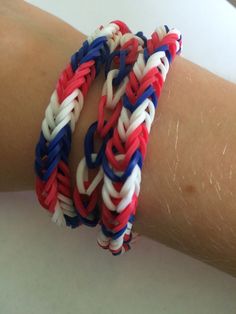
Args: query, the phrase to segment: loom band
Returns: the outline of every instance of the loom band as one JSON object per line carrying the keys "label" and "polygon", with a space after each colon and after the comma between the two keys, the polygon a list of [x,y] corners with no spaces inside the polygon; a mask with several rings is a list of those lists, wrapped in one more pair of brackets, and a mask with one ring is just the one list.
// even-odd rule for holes
{"label": "loom band", "polygon": [[[61,162],[62,164],[61,160],[60,163],[58,165],[57,177],[58,183],[58,188],[59,192],[65,196],[71,199],[72,194],[71,196],[70,183],[70,174],[67,174],[67,171],[63,172],[64,170],[65,169],[61,168]],[[67,165],[68,171],[69,169]],[[59,171],[60,168],[60,173]]]}
{"label": "loom band", "polygon": [[122,254],[122,246],[120,249],[116,250],[114,250],[114,251],[109,248],[109,249],[111,252],[113,256],[118,256]]}
{"label": "loom band", "polygon": [[171,62],[171,55],[169,53],[169,48],[167,44],[165,46],[163,43],[163,39],[160,44],[161,44],[161,46],[154,48],[151,49],[151,51],[150,51],[150,47],[146,46],[148,47],[144,49],[143,54],[145,62],[146,64],[151,55],[153,55],[155,53],[160,51],[164,51],[167,55],[167,57],[170,64]]}
{"label": "loom band", "polygon": [[130,116],[129,123],[128,127],[126,127],[126,134],[125,138],[127,139],[133,131],[134,130],[141,125],[145,125],[147,128],[148,133],[150,133],[151,126],[155,116],[155,107],[152,101],[148,98],[146,98],[143,102]]}
{"label": "loom band", "polygon": [[[89,169],[86,163],[86,160],[84,156],[80,162],[77,168],[76,175],[76,185],[80,194],[83,194],[89,196],[97,189],[101,182],[103,178],[103,172],[102,167],[99,167],[99,170],[98,170],[96,175],[89,181],[88,180],[88,171]],[[92,154],[92,157],[94,161],[95,159],[97,154]]]}
{"label": "loom band", "polygon": [[45,182],[43,181],[37,176],[35,179],[35,188],[38,199],[42,207],[47,208],[45,202],[45,198],[43,194],[45,194],[44,192]]}
{"label": "loom band", "polygon": [[[114,86],[118,86],[121,82],[129,73],[132,69],[132,65],[136,59],[138,51],[138,45],[139,45],[138,41],[134,38],[132,38],[132,39],[126,42],[121,48],[123,50],[117,50],[113,52],[110,56],[106,65],[106,68],[105,73],[106,77],[111,68],[111,64],[114,59],[114,64],[119,64],[119,69],[118,76],[113,80],[113,84]],[[136,44],[137,48],[134,47],[134,50],[130,50],[128,49],[130,45],[130,41],[134,41]],[[116,58],[118,58],[119,62],[115,62]],[[126,47],[127,45],[127,49],[125,49]]]}
{"label": "loom band", "polygon": [[47,183],[42,191],[44,193],[42,194],[46,194],[45,193],[46,188],[47,190],[46,195],[44,195],[41,196],[44,197],[44,201],[45,207],[46,208],[52,213],[54,213],[55,209],[55,205],[57,201],[57,187],[54,181],[53,184],[52,183],[49,189],[47,189],[48,184],[47,186]]}
{"label": "loom band", "polygon": [[73,72],[70,64],[68,64],[66,68],[62,71],[56,84],[56,89],[59,102],[61,102],[64,100],[62,99],[64,87],[67,83],[69,81],[73,78],[74,74],[74,72]]}
{"label": "loom band", "polygon": [[[71,73],[72,71],[71,67],[67,67],[66,72],[64,72],[64,75],[61,79],[62,82],[63,80],[67,73],[68,75],[69,73],[69,77],[71,77]],[[64,79],[64,81],[65,81],[65,80]]]}
{"label": "loom band", "polygon": [[[153,68],[150,70],[153,74],[157,74],[156,75],[151,77],[152,76],[148,75],[144,78],[146,79],[141,85],[139,90],[137,94],[138,101],[137,101],[140,105],[140,101],[141,103],[146,99],[151,98],[155,108],[157,107],[158,98],[160,95],[164,80],[162,76],[162,75],[157,68]],[[148,70],[147,75],[149,72]]]}
{"label": "loom band", "polygon": [[[92,79],[90,80],[90,84],[86,84],[90,85],[98,73],[96,66],[99,61],[99,57],[101,57],[97,51],[96,54],[92,60],[89,60],[85,62],[85,58],[84,61],[78,67],[73,76],[68,83],[68,79],[65,80],[66,88],[64,88],[62,92],[60,86],[65,84],[62,84],[63,80],[64,82],[64,77],[65,73],[63,72],[59,80],[58,79],[57,87],[56,87],[59,97],[61,101],[63,100],[71,94],[76,88],[80,88],[80,85],[83,89],[85,88],[82,84],[87,83],[85,77],[86,74],[91,74]],[[86,93],[84,90],[83,94],[86,95]],[[103,61],[102,64],[104,63]]]}
{"label": "loom band", "polygon": [[135,218],[135,214],[131,214],[129,220],[127,224],[127,228],[126,232],[127,232],[127,229],[129,233],[124,233],[123,241],[123,245],[127,244],[130,248],[130,242],[131,244],[133,239],[134,240],[132,229],[133,223],[134,225]]}
{"label": "loom band", "polygon": [[140,86],[142,93],[140,94],[139,90],[135,100],[132,94],[129,93],[132,92],[129,85],[127,89],[126,87],[126,93],[123,97],[123,99],[124,107],[128,109],[131,113],[137,109],[137,107],[141,105],[146,98],[151,98],[152,101],[156,109],[157,103],[157,96],[153,88],[153,86],[147,86],[146,90],[144,90],[144,86]]}
{"label": "loom band", "polygon": [[[119,85],[122,79],[121,80],[121,76],[123,78],[127,75],[126,64],[126,55],[128,54],[128,50],[121,50],[119,49],[114,51],[109,55],[108,59],[105,64],[105,76],[107,79],[107,76],[111,69],[111,65],[113,60],[116,56],[119,57],[119,72],[117,77],[115,78],[113,78],[113,85],[115,86]],[[119,83],[116,82],[120,81],[119,82]]]}
{"label": "loom band", "polygon": [[98,113],[98,121],[97,130],[99,134],[102,138],[106,137],[107,134],[112,130],[113,130],[118,120],[122,107],[122,102],[121,100],[116,104],[115,109],[107,122],[108,123],[105,123],[104,118],[104,110],[107,100],[107,95],[103,95],[100,99]]}
{"label": "loom band", "polygon": [[182,51],[182,41],[179,41],[179,48],[176,52],[177,55],[180,55]]}
{"label": "loom band", "polygon": [[85,76],[84,79],[85,80],[83,84],[82,84],[80,88],[81,92],[85,98],[85,96],[86,96],[89,90],[90,86],[93,81],[95,77],[95,68],[93,67],[91,68],[93,73],[92,72],[90,77],[90,75]]}
{"label": "loom band", "polygon": [[100,71],[101,65],[102,63],[103,65],[103,60],[105,60],[105,57],[102,56],[100,51],[96,48],[91,51],[81,60],[81,64],[91,61],[95,61],[96,77]]}
{"label": "loom band", "polygon": [[156,47],[160,46],[160,39],[157,33],[158,32],[154,32],[153,34],[152,32],[151,38],[148,42],[147,48],[148,47],[149,54],[153,54],[153,53],[156,48]]}
{"label": "loom band", "polygon": [[162,38],[161,43],[163,45],[168,45],[168,46],[174,43],[176,43],[177,40],[178,42],[179,36],[175,31],[173,28],[171,31],[170,31]]}
{"label": "loom band", "polygon": [[164,25],[164,27],[166,31],[167,34],[170,30],[168,26],[166,25]]}
{"label": "loom band", "polygon": [[114,86],[119,86],[126,76],[128,76],[128,75],[132,69],[132,65],[126,65],[124,69],[121,70],[120,68],[119,71],[118,76],[114,78],[113,83]]}
{"label": "loom band", "polygon": [[[86,162],[88,168],[93,169],[98,167],[101,165],[106,146],[108,140],[111,138],[112,134],[112,130],[109,131],[107,135],[103,138],[102,145],[101,145],[96,157],[94,161],[91,154],[94,154],[94,136],[97,129],[98,122],[96,121],[92,123],[87,132],[84,141],[84,150]],[[105,123],[106,125],[106,120]]]}
{"label": "loom band", "polygon": [[[168,47],[167,45],[167,49],[163,50],[158,49],[158,51],[164,51],[169,63],[170,65],[173,60],[175,56],[176,52],[176,44],[172,44],[172,45],[167,43]],[[155,52],[157,52],[156,50]]]}
{"label": "loom band", "polygon": [[61,157],[64,162],[68,163],[68,160],[69,154],[71,150],[71,139],[68,139],[66,135],[65,137],[62,138],[61,145],[63,148],[60,153],[61,153]]}
{"label": "loom band", "polygon": [[[128,219],[130,208],[125,208],[121,218],[120,219],[119,213],[116,212],[116,207],[119,203],[121,201],[121,197],[110,197],[109,195],[109,191],[103,188],[102,191],[102,196],[104,196],[107,192],[107,199],[104,200],[102,210],[102,216],[104,224],[107,228],[113,231],[115,227],[116,229],[115,231],[119,230],[122,228],[121,225],[125,217],[125,221]],[[110,206],[109,202],[113,205],[112,211],[110,207]],[[118,204],[115,206],[114,203]]]}
{"label": "loom band", "polygon": [[125,150],[124,159],[122,160],[118,160],[116,159],[117,153],[113,148],[114,141],[108,141],[105,151],[105,153],[106,157],[109,162],[110,165],[117,171],[124,171],[127,167],[129,165],[130,161],[132,158],[134,153],[135,153],[139,146],[139,143],[137,139],[132,144],[131,148],[130,146],[126,152]]}
{"label": "loom band", "polygon": [[[112,224],[111,229],[115,227],[115,224],[119,229],[123,218],[122,219],[117,216],[115,214],[119,214],[124,211],[123,216],[126,212],[128,217],[124,217],[126,222],[129,216],[130,206],[128,210],[127,207],[133,199],[135,194],[139,194],[141,178],[141,174],[138,166],[136,166],[135,169],[125,182],[122,188],[119,193],[113,184],[106,175],[104,178],[104,183],[102,190],[102,194],[103,202],[109,211],[103,211],[103,215],[104,219],[107,223],[111,222]],[[112,216],[114,213],[115,217]],[[117,218],[114,220],[113,218]]]}
{"label": "loom band", "polygon": [[[123,193],[123,187],[122,190],[122,194],[124,194],[116,209],[116,212],[119,213],[123,212],[125,208],[131,204],[132,204],[133,207],[135,203],[134,197],[135,199],[135,195],[139,195],[140,189],[141,178],[141,174],[140,170],[138,166],[137,165],[135,170],[132,174],[126,181],[124,187],[126,184],[126,193]],[[130,184],[130,188],[128,191],[127,188],[126,182]],[[139,172],[136,170],[139,169]],[[128,217],[126,220],[127,221]]]}
{"label": "loom band", "polygon": [[[41,177],[42,180],[48,180],[48,178],[51,174],[53,170],[56,166],[59,161],[60,157],[59,153],[62,148],[60,142],[63,137],[68,134],[68,138],[70,139],[71,135],[70,127],[69,129],[67,125],[59,131],[55,137],[49,144],[47,148],[47,154],[52,153],[51,154],[48,158],[48,154],[47,156],[47,160],[43,162],[43,167],[44,167],[48,168],[43,170],[47,171],[43,175],[39,172],[38,161],[43,157],[39,155],[40,146],[38,144],[36,147],[37,164],[36,167],[37,174]],[[43,133],[41,132],[40,140],[39,144],[45,143],[47,142],[43,140]]]}
{"label": "loom band", "polygon": [[80,72],[79,75],[77,75],[75,74],[73,78],[69,81],[66,87],[64,88],[62,98],[59,100],[62,101],[71,95],[71,93],[73,93],[75,89],[82,89],[82,93],[84,97],[85,96],[85,92],[84,87],[83,85],[87,83],[85,77],[80,75]]}
{"label": "loom band", "polygon": [[136,61],[138,52],[139,44],[138,38],[132,37],[122,45],[122,50],[126,50],[127,51],[126,56],[126,64],[132,64]]}
{"label": "loom band", "polygon": [[[97,241],[98,245],[102,247],[104,249],[108,249],[109,247],[110,238],[106,236],[105,235],[102,231],[102,228],[100,228],[100,229],[99,233],[97,237]],[[99,222],[100,226],[102,225],[102,222],[101,221]]]}
{"label": "loom band", "polygon": [[[41,177],[41,170],[44,166],[44,160],[46,155],[45,148],[44,150],[45,145],[43,141],[45,139],[42,132],[41,131],[40,139],[37,145],[36,144],[35,152],[35,156],[34,169],[36,172],[37,176]],[[46,143],[46,139],[45,142]]]}
{"label": "loom band", "polygon": [[[136,188],[134,187],[132,192],[131,193],[131,198],[129,199],[124,202],[123,196],[122,195],[122,191],[125,186],[123,185],[121,190],[120,191],[121,194],[116,196],[116,194],[111,191],[110,192],[109,185],[107,186],[108,190],[108,193],[111,194],[112,198],[112,202],[117,206],[117,211],[115,212],[110,210],[110,208],[107,203],[104,198],[102,216],[103,221],[106,227],[114,232],[119,230],[127,224],[127,222],[131,220],[130,215],[135,212],[135,207],[137,203],[137,196],[139,192],[135,191]],[[123,203],[123,209],[118,211],[119,207],[123,201],[124,205]],[[131,177],[129,177],[125,184],[126,185]],[[128,191],[129,191],[126,186],[127,192],[125,192],[125,196]],[[141,180],[140,173],[140,169],[139,172],[139,177]],[[137,183],[140,184],[140,181]],[[105,180],[106,182],[106,178],[105,176]],[[134,173],[133,171],[132,176]],[[104,192],[104,187],[103,190]],[[128,195],[127,196],[129,198]]]}
{"label": "loom band", "polygon": [[[97,206],[98,196],[98,189],[95,189],[91,195],[89,197],[88,195],[79,193],[78,189],[76,187],[74,190],[73,196],[75,207],[76,210],[78,214],[84,218],[88,219],[89,214],[90,215],[94,215],[95,219],[97,216],[97,210],[98,210],[96,206]],[[82,196],[90,198],[89,199],[88,201],[82,200]]]}
{"label": "loom band", "polygon": [[106,250],[109,249],[109,243],[107,244],[105,244],[107,243],[103,244],[99,241],[102,241],[99,239],[98,238],[97,243],[101,248]]}
{"label": "loom band", "polygon": [[89,50],[88,52],[89,54],[91,50],[96,48],[99,49],[103,48],[106,43],[107,45],[108,40],[107,36],[103,36],[105,35],[98,37],[93,40],[90,44],[89,46]]}
{"label": "loom band", "polygon": [[125,252],[128,248],[129,246],[130,248],[129,244],[125,243],[124,244],[123,238],[124,240],[124,235],[120,235],[122,236],[118,239],[116,240],[111,240],[109,244],[109,251],[114,255],[119,255],[123,253],[125,253]]}
{"label": "loom band", "polygon": [[[127,227],[125,231],[120,237],[114,240],[115,239],[111,239],[109,246],[109,250],[113,253],[114,252],[119,252],[123,247],[125,252],[131,248],[130,245],[131,242],[133,237],[132,236],[132,230],[131,232],[132,227],[132,223],[128,222],[127,225]],[[125,233],[127,231],[128,227],[130,228],[129,233],[130,234]]]}
{"label": "loom band", "polygon": [[139,140],[139,145],[138,147],[141,153],[143,160],[145,159],[146,155],[147,145],[149,137],[149,133],[145,124],[143,123],[137,127],[127,138],[127,140],[125,144],[125,147],[130,147],[137,137]]}
{"label": "loom band", "polygon": [[126,94],[124,94],[123,99],[123,106],[127,109],[132,113],[146,100],[144,99],[150,98],[153,103],[155,108],[156,108],[158,103],[158,99],[154,89],[152,86],[149,86],[143,93],[136,101],[135,104],[132,104],[129,100],[129,96]]}
{"label": "loom band", "polygon": [[[162,87],[163,83],[164,85],[164,80],[162,76],[158,67],[160,66],[158,65],[159,66],[148,67],[148,71],[147,69],[144,70],[145,72],[143,76],[140,81],[140,85],[141,85],[138,91],[138,95],[140,96],[140,94],[144,92],[149,86],[150,85],[155,85],[156,81]],[[164,62],[161,58],[160,63],[161,64],[165,66],[168,67],[169,63],[167,64],[166,57]]]}
{"label": "loom band", "polygon": [[142,166],[142,156],[139,150],[137,150],[132,157],[128,166],[126,170],[120,175],[115,174],[111,167],[109,166],[108,161],[106,155],[104,155],[103,162],[103,164],[102,162],[104,172],[112,181],[119,182],[124,182],[132,172],[137,163],[141,170]]}
{"label": "loom band", "polygon": [[60,152],[61,158],[61,160],[67,164],[68,164],[68,159],[71,148],[71,139],[70,141],[66,138],[68,137],[64,137],[62,140],[61,144],[63,148]]}
{"label": "loom band", "polygon": [[103,202],[109,211],[104,210],[104,214],[103,215],[107,217],[107,221],[112,221],[112,217],[113,217],[111,212],[116,212],[116,207],[119,203],[122,197],[120,192],[120,188],[113,184],[110,179],[106,176],[104,176],[104,182],[102,190],[102,196]]}
{"label": "loom band", "polygon": [[[70,170],[67,162],[66,164],[64,161],[60,161],[59,165],[58,166],[58,174],[60,174],[60,173],[67,176],[68,177],[70,176]],[[68,179],[68,183],[69,182],[69,178],[66,179]]]}
{"label": "loom band", "polygon": [[[80,220],[82,224],[83,224],[90,227],[95,227],[98,223],[100,219],[99,207],[97,203],[98,199],[98,189],[95,189],[91,195],[89,197],[89,201],[82,200],[82,194],[79,193],[78,189],[76,189],[75,189],[74,193],[74,199],[79,206],[77,209],[77,213]],[[86,182],[88,186],[88,184],[90,183]],[[76,190],[77,190],[77,194],[76,191]],[[86,196],[88,195],[83,195]]]}
{"label": "loom band", "polygon": [[137,150],[140,146],[140,141],[137,135],[139,134],[139,130],[134,130],[135,135],[134,136],[129,142],[129,146],[127,145],[124,147],[126,148],[125,152],[125,156],[123,160],[117,160],[115,156],[117,156],[113,153],[112,146],[113,142],[111,141],[108,142],[107,145],[105,152],[107,158],[112,167],[114,167],[116,171],[125,171],[129,165],[131,161],[133,156]]}
{"label": "loom band", "polygon": [[132,231],[130,234],[125,234],[123,239],[123,243],[126,243],[127,244],[131,242],[133,237],[132,235]]}
{"label": "loom band", "polygon": [[[118,214],[115,212],[110,211],[104,204],[103,206],[102,219],[104,226],[110,233],[109,232],[109,237],[113,239],[117,239],[120,235],[124,233],[127,227],[127,224],[133,208],[133,202],[129,203],[124,210]],[[124,229],[124,232],[119,232]]]}
{"label": "loom band", "polygon": [[93,66],[91,69],[91,77],[88,79],[87,77],[89,76],[84,77],[85,79],[85,81],[83,85],[82,83],[81,90],[82,93],[85,97],[87,94],[89,89],[92,82],[93,82],[96,75],[95,69]]}
{"label": "loom band", "polygon": [[113,20],[115,21],[110,22],[115,24],[118,25],[119,29],[123,36],[125,33],[131,33],[131,31],[127,25],[123,22],[119,20]]}
{"label": "loom band", "polygon": [[177,41],[178,43],[179,41],[179,48],[176,52],[176,54],[180,55],[179,54],[181,53],[182,47],[182,34],[180,34],[180,36]]}
{"label": "loom band", "polygon": [[62,181],[62,179],[63,177],[66,178],[63,176],[61,174],[60,179],[58,179],[58,175],[57,178],[59,182],[58,185],[58,192],[71,199],[72,195],[71,194],[70,186],[68,186],[68,182],[65,180]]}
{"label": "loom band", "polygon": [[[57,173],[56,168],[55,170],[49,179],[46,183],[42,181],[37,177],[36,180],[36,192],[41,205],[52,213],[56,212],[55,211],[55,206],[57,202],[57,190],[58,188],[59,192],[63,189],[59,188],[55,180]],[[60,188],[63,185],[59,184]],[[68,187],[64,187],[65,190]],[[65,194],[70,194],[70,192],[69,192]]]}
{"label": "loom band", "polygon": [[51,163],[49,167],[46,169],[42,169],[41,172],[40,176],[39,176],[41,180],[45,181],[49,181],[48,180],[50,177],[52,173],[56,168],[60,160],[60,156],[57,156]]}
{"label": "loom band", "polygon": [[60,157],[61,151],[61,146],[62,146],[59,141],[57,145],[53,147],[53,149],[48,151],[47,160],[46,158],[44,166],[46,169],[50,169],[49,168],[52,163],[54,163],[55,160],[58,156],[60,159],[61,155]]}
{"label": "loom band", "polygon": [[145,47],[147,44],[147,39],[145,35],[144,35],[142,31],[140,31],[135,34],[135,35],[143,40],[144,44]]}
{"label": "loom band", "polygon": [[122,247],[121,249],[114,252],[112,252],[109,248],[108,246],[108,248],[111,252],[113,256],[117,256],[122,255]]}
{"label": "loom band", "polygon": [[124,234],[122,235],[116,240],[111,240],[109,244],[109,250],[111,253],[115,253],[115,255],[123,253],[122,251],[123,246],[123,242]]}
{"label": "loom band", "polygon": [[67,86],[72,80],[72,82],[76,79],[78,82],[78,77],[81,77],[81,72],[83,71],[81,70],[86,71],[95,77],[95,62],[93,59],[92,61],[88,61],[88,62],[79,66],[75,72],[73,72],[70,65],[68,65],[66,69],[61,73],[56,85],[56,89],[58,97],[59,103],[60,103],[73,92],[73,90],[67,94],[66,95],[65,90]]}
{"label": "loom band", "polygon": [[113,132],[113,136],[112,137],[108,142],[112,141],[112,152],[115,153],[121,154],[125,154],[125,150],[124,146],[123,146],[121,141],[119,131],[118,133],[118,128],[116,127]]}
{"label": "loom band", "polygon": [[[115,239],[120,237],[126,231],[127,227],[125,226],[123,230],[120,230],[120,232],[117,232],[115,236],[113,231],[113,234],[103,223],[102,226],[100,234],[97,240],[97,242],[103,249],[107,249],[109,248],[111,252],[111,248],[109,247],[110,243],[110,238],[113,236]],[[122,245],[118,250],[112,250],[115,254],[118,253],[117,255],[119,255],[119,251],[121,254],[122,249]],[[130,216],[129,221],[129,222],[132,221],[132,216]]]}
{"label": "loom band", "polygon": [[[59,193],[60,193],[64,196],[65,196],[70,199],[72,198],[72,195],[70,187],[70,179],[69,168],[67,165],[63,165],[63,163],[61,160],[58,166],[58,171],[59,169],[62,171],[58,172],[60,171],[57,172],[58,188]],[[66,170],[63,169],[65,166]]]}
{"label": "loom band", "polygon": [[85,40],[79,50],[74,53],[71,57],[70,63],[73,71],[74,72],[76,71],[79,65],[80,61],[87,53],[89,48],[89,44],[88,40]]}
{"label": "loom band", "polygon": [[105,122],[104,119],[104,108],[106,104],[107,99],[107,95],[102,95],[100,98],[98,106],[98,112],[97,129],[98,133],[101,134],[102,127],[103,127]]}
{"label": "loom band", "polygon": [[122,250],[123,248],[126,253],[128,251],[131,250],[131,247],[129,243],[124,242],[123,245]]}
{"label": "loom band", "polygon": [[171,63],[172,59],[175,57],[176,53],[176,47],[177,43],[179,43],[177,35],[172,33],[173,34],[168,34],[163,38],[161,43],[162,43],[163,46],[167,46],[169,48],[165,51],[168,51],[170,54],[170,58],[169,63]]}
{"label": "loom band", "polygon": [[113,60],[116,55],[118,58],[121,52],[121,50],[119,49],[114,50],[112,53],[110,53],[105,63],[104,70],[105,68],[104,74],[105,72],[105,78],[107,78],[107,76],[112,67],[111,65],[112,65]]}
{"label": "loom band", "polygon": [[148,57],[147,56],[147,55],[149,56],[153,53],[154,49],[152,40],[150,38],[147,42],[147,46],[145,50],[144,48],[144,56]]}
{"label": "loom band", "polygon": [[162,86],[164,81],[162,75],[156,67],[154,67],[146,73],[140,82],[140,87],[137,94],[137,98],[138,98],[142,99],[140,101],[146,98],[150,98],[152,96],[154,101],[153,102],[156,109],[156,98],[160,96]]}
{"label": "loom band", "polygon": [[104,45],[108,40],[106,36],[102,36],[97,38],[90,44],[86,54],[85,54],[79,62],[78,66],[84,63],[93,59],[93,60],[101,56],[103,52],[102,50],[104,46]]}
{"label": "loom band", "polygon": [[126,229],[126,226],[122,228],[122,229],[115,233],[108,229],[103,223],[102,221],[101,225],[102,231],[106,237],[108,237],[114,239],[114,240],[118,238],[122,235],[123,235]]}
{"label": "loom band", "polygon": [[71,217],[65,214],[64,213],[64,217],[66,222],[66,226],[71,227],[73,229],[78,228],[76,227],[80,226],[81,223],[78,216]]}
{"label": "loom band", "polygon": [[55,184],[54,180],[55,180],[56,173],[54,170],[54,173],[50,179],[46,182],[42,181],[39,177],[36,177],[36,193],[40,202],[41,205],[48,210],[53,213],[54,211],[55,205],[57,201],[57,198],[55,193],[56,187],[55,189]]}
{"label": "loom band", "polygon": [[[91,69],[96,68],[92,67],[95,65],[95,60],[91,60],[89,61],[84,63],[80,65],[74,74],[73,78],[68,82],[78,81],[79,78],[83,78],[88,76],[91,72]],[[95,75],[94,76],[95,78]]]}
{"label": "loom band", "polygon": [[37,174],[40,178],[41,180],[46,181],[48,180],[51,174],[58,165],[59,165],[61,158],[60,154],[57,155],[56,154],[53,160],[51,157],[50,164],[46,158],[46,163],[49,163],[49,166],[46,166],[46,170],[44,164],[42,168],[41,164],[39,168],[39,166],[36,162],[35,165],[35,169]]}
{"label": "loom band", "polygon": [[[92,220],[85,218],[84,217],[79,214],[81,213],[77,213],[79,219],[82,224],[87,226],[90,227],[96,227],[99,221],[99,214],[96,214],[96,217]],[[95,211],[98,212],[98,206],[96,206]]]}

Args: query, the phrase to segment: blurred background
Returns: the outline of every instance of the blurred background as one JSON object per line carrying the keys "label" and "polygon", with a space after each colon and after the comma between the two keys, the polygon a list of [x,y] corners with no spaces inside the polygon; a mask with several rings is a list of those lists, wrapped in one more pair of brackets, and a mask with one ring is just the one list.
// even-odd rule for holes
{"label": "blurred background", "polygon": [[[0,193],[0,314],[7,314],[49,314],[92,313],[115,314],[121,313],[134,314],[149,314],[153,313],[164,314],[236,314],[236,279],[205,264],[167,247],[143,237],[128,254],[115,258],[98,247],[95,240],[97,230],[84,229],[74,230],[59,228],[50,222],[50,218],[40,206],[33,191]],[[148,35],[159,25],[164,24],[179,28],[183,34],[184,42],[183,56],[190,60],[231,81],[236,82],[236,65],[235,61],[236,41],[236,12],[233,6],[225,0],[177,1],[164,0],[126,1],[113,2],[109,1],[53,0],[27,1],[59,17],[87,35],[98,26],[115,19],[124,20],[134,32],[142,30]]]}

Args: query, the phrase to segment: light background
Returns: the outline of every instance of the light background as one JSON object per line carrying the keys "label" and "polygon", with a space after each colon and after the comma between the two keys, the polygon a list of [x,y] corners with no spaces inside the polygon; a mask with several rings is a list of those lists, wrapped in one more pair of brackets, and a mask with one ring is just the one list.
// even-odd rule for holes
{"label": "light background", "polygon": [[[33,192],[0,193],[0,314],[68,314],[72,313],[101,314],[114,314],[118,313],[137,314],[236,314],[236,279],[198,261],[143,237],[133,250],[124,256],[115,258],[97,247],[95,240],[96,230],[85,229],[71,230],[59,228],[52,224],[47,214],[40,207]],[[141,29],[149,34],[156,26],[164,23],[179,28],[184,35],[184,56],[189,59],[232,81],[236,81],[235,55],[236,47],[236,13],[232,6],[223,0],[187,1],[153,0],[139,1],[80,1],[76,0],[52,1],[30,1],[30,2],[60,17],[88,35],[99,25],[114,19],[125,20],[134,32]]]}

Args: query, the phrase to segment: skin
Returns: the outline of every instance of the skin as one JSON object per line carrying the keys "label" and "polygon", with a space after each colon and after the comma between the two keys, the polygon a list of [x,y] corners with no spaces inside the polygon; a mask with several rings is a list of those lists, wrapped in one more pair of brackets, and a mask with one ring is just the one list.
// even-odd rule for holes
{"label": "skin", "polygon": [[[235,276],[236,272],[236,143],[235,138],[236,130],[235,115],[236,86],[218,77],[181,57],[177,57],[171,68],[160,99],[149,142],[147,156],[142,174],[142,184],[134,230],[142,234],[188,254],[212,265]],[[32,6],[20,1],[1,1],[0,38],[1,43],[0,60],[1,65],[0,80],[1,103],[0,110],[1,119],[0,132],[1,161],[0,166],[0,191],[28,190],[34,188],[35,173],[33,169],[34,153],[46,107],[59,75],[70,59],[71,54],[78,49],[86,37],[62,21]],[[101,93],[104,77],[102,72],[88,94],[85,105],[74,133],[70,161],[73,185],[75,180],[74,176],[78,162],[82,156],[83,139],[88,126],[97,118],[97,101]]]}

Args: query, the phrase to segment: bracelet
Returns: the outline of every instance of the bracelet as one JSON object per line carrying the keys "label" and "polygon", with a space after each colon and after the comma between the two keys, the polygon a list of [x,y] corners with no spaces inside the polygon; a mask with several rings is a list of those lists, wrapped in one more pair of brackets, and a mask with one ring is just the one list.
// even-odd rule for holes
{"label": "bracelet", "polygon": [[162,87],[169,69],[169,65],[175,57],[175,55],[180,53],[182,44],[182,38],[180,32],[175,29],[170,30],[166,25],[164,28],[159,28],[152,34],[152,38],[147,42],[147,46],[142,53],[140,53],[131,73],[129,75],[129,80],[123,98],[123,105],[117,125],[114,130],[112,138],[107,143],[103,161],[104,181],[102,189],[102,196],[103,202],[101,216],[101,230],[98,236],[97,241],[100,246],[105,249],[109,249],[113,255],[119,255],[129,250],[132,238],[132,226],[134,222],[141,180],[141,170],[145,158],[148,139]]}
{"label": "bracelet", "polygon": [[83,106],[84,99],[92,82],[98,74],[107,57],[116,47],[122,34],[131,32],[123,22],[115,21],[104,27],[102,26],[98,29],[84,42],[82,46],[71,58],[71,62],[67,66],[60,76],[45,113],[45,117],[42,123],[42,128],[35,152],[35,162],[34,166],[36,174],[36,193],[41,206],[53,214],[52,220],[60,225],[66,224],[72,227],[76,227],[79,223],[77,214],[73,204],[72,191],[70,184],[70,173],[68,163],[68,158],[71,147],[71,137]]}
{"label": "bracelet", "polygon": [[[74,190],[74,202],[80,222],[88,226],[94,227],[98,224],[100,217],[98,202],[99,202],[99,196],[101,192],[100,185],[103,179],[103,171],[101,166],[107,142],[112,136],[113,130],[117,123],[122,107],[122,100],[128,80],[128,75],[137,59],[139,53],[143,50],[146,40],[142,32],[135,34],[127,33],[121,36],[116,50],[110,53],[105,64],[105,72],[106,80],[103,86],[102,93],[98,107],[98,120],[93,123],[89,128],[85,137],[84,144],[84,156],[79,163],[76,174],[76,186]],[[97,154],[94,150],[94,140],[100,139],[101,145]],[[96,169],[97,173],[92,180],[88,180],[90,169]],[[111,113],[108,121],[104,121],[105,109]],[[112,63],[116,66],[112,69]]]}
{"label": "bracelet", "polygon": [[[35,152],[36,191],[40,204],[46,209],[53,214],[52,220],[60,225],[66,225],[74,228],[83,224],[94,228],[99,222],[101,226],[97,239],[98,244],[104,249],[108,249],[113,255],[119,255],[129,250],[136,237],[132,230],[135,217],[140,189],[142,167],[146,154],[149,135],[163,85],[171,63],[182,48],[182,36],[178,30],[170,29],[166,26],[157,28],[148,41],[141,31],[134,35],[122,21],[113,21],[105,27],[102,26],[89,36],[82,46],[71,58],[71,62],[62,73],[45,112],[45,117],[42,123],[42,128]],[[89,127],[84,140],[84,156],[79,163],[76,172],[76,182],[73,193],[70,183],[70,172],[68,164],[68,158],[71,147],[71,138],[84,103],[84,99],[93,81],[100,71],[104,65],[106,78],[98,105],[98,119]],[[98,138],[101,142],[99,150],[95,152],[95,142]],[[110,112],[109,118],[105,120],[105,111]]]}

